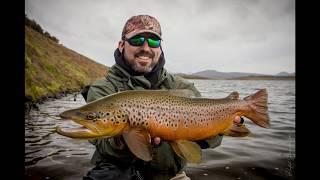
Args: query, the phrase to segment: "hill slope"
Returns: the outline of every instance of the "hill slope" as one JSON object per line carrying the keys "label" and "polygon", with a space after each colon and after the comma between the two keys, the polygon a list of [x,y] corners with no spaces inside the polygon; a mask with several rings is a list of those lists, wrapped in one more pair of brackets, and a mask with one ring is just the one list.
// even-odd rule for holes
{"label": "hill slope", "polygon": [[251,80],[295,80],[295,73],[293,73],[281,72],[275,75],[260,74],[256,73],[238,72],[222,72],[214,70],[204,70],[206,71],[201,71],[190,75],[184,74],[182,74],[182,77],[190,78],[207,79],[232,79]]}
{"label": "hill slope", "polygon": [[251,73],[235,72],[221,72],[214,70],[206,70],[199,72],[191,74],[193,75],[207,78],[220,79],[233,78],[238,77],[255,76],[260,76],[264,74]]}
{"label": "hill slope", "polygon": [[69,49],[29,27],[25,25],[25,98],[35,101],[45,97],[55,96],[57,93],[77,91],[86,85],[102,77],[106,74],[108,67],[107,67],[92,60]]}

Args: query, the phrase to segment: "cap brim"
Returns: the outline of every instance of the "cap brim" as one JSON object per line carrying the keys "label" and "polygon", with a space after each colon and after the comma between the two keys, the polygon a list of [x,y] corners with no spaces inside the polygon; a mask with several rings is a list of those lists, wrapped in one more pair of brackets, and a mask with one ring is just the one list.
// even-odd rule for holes
{"label": "cap brim", "polygon": [[154,31],[145,29],[140,29],[132,31],[124,36],[129,39],[130,39],[130,38],[142,33],[150,33],[155,35],[160,39],[162,40],[161,35]]}

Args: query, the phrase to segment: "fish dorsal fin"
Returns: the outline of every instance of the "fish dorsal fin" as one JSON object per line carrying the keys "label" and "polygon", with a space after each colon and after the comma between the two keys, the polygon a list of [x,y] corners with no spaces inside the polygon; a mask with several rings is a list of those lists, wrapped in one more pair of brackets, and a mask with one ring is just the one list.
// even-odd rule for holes
{"label": "fish dorsal fin", "polygon": [[189,162],[193,163],[197,163],[197,164],[201,162],[201,150],[200,146],[196,143],[191,141],[185,140],[178,140],[174,142],[171,142],[171,145],[176,154],[181,157],[185,159]]}
{"label": "fish dorsal fin", "polygon": [[238,100],[239,98],[239,93],[236,91],[235,91],[231,93],[226,97],[233,100]]}
{"label": "fish dorsal fin", "polygon": [[243,137],[247,136],[251,133],[249,129],[243,124],[239,125],[233,124],[229,129],[225,130],[222,134],[227,136],[238,137]]}
{"label": "fish dorsal fin", "polygon": [[166,91],[171,95],[175,96],[184,97],[191,98],[196,97],[195,91],[194,93],[192,90],[188,89],[171,89]]}
{"label": "fish dorsal fin", "polygon": [[144,129],[140,128],[133,128],[126,131],[123,134],[123,136],[125,141],[128,146],[128,147],[134,155],[140,159],[145,160],[143,161],[148,161],[152,160],[152,155],[151,146],[150,141],[151,143],[151,138],[149,132]]}

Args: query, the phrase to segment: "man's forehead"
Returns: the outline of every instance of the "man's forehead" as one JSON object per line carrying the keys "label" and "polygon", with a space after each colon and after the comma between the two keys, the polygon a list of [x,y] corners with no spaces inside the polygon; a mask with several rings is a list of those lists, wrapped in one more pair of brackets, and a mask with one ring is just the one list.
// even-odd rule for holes
{"label": "man's forehead", "polygon": [[158,36],[152,33],[148,32],[144,32],[136,35],[134,36],[140,36],[154,38],[159,39]]}

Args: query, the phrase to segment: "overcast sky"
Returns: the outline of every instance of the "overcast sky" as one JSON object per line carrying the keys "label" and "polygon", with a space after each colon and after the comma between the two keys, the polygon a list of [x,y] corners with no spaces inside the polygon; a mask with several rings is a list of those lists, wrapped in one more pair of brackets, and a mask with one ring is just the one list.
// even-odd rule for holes
{"label": "overcast sky", "polygon": [[112,66],[114,62],[113,53],[121,36],[122,29],[127,19],[134,15],[147,14],[156,17],[160,23],[163,35],[163,48],[166,60],[166,68],[171,72],[191,73],[209,69],[226,72],[246,72],[270,74],[275,74],[282,71],[295,72],[295,0],[160,0],[39,0],[25,0],[25,12],[30,19],[34,19],[41,27],[52,35],[58,38],[63,45],[107,66]]}

